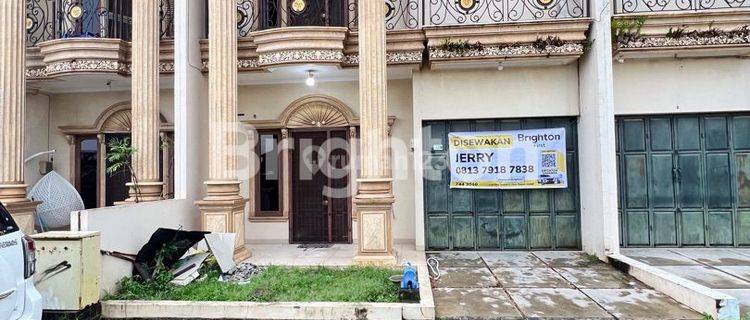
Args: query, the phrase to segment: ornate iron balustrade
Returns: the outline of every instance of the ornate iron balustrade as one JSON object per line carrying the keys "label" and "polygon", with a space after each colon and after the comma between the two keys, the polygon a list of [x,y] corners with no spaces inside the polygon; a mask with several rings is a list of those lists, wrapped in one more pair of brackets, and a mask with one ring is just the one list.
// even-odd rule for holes
{"label": "ornate iron balustrade", "polygon": [[659,12],[701,11],[706,11],[719,9],[740,8],[750,8],[750,0],[617,0],[615,3],[615,14]]}
{"label": "ornate iron balustrade", "polygon": [[[586,0],[383,0],[386,8],[385,22],[387,30],[417,29],[423,26],[477,24],[490,24],[508,22],[546,20],[587,17]],[[327,14],[342,18],[334,23],[319,21],[317,25],[328,25],[345,26],[353,30],[357,29],[357,0],[325,0],[321,1],[307,0],[237,0],[239,37],[246,37],[250,32],[276,27],[293,25],[291,17],[295,15],[295,7],[301,10],[310,10],[312,2],[327,7]],[[627,1],[665,1],[663,0],[623,0]],[[750,1],[750,0],[713,0],[717,1]],[[710,0],[693,0],[697,1],[712,1]]]}
{"label": "ornate iron balustrade", "polygon": [[314,1],[308,0],[237,0],[237,8],[238,34],[242,37],[247,36],[250,32],[260,30],[285,26],[335,26],[346,27],[351,25],[350,17],[351,13],[349,0],[318,0]]}
{"label": "ornate iron balustrade", "polygon": [[[27,45],[32,46],[40,42],[62,38],[90,37],[122,39],[130,42],[132,27],[132,6],[130,0],[27,0],[26,4],[27,16],[26,20],[27,40]],[[173,38],[174,5],[173,0],[160,0],[161,38]]]}
{"label": "ornate iron balustrade", "polygon": [[[357,0],[237,0],[237,7],[238,35],[245,38],[250,32],[255,31],[285,26],[313,25],[318,26],[340,26],[355,30],[358,24],[357,11]],[[415,29],[420,27],[420,13],[422,0],[384,0],[387,12],[385,19],[387,30],[408,29]]]}
{"label": "ornate iron balustrade", "polygon": [[587,11],[585,0],[424,0],[425,10],[424,25],[431,25],[484,24],[527,21],[549,20],[587,17]]}

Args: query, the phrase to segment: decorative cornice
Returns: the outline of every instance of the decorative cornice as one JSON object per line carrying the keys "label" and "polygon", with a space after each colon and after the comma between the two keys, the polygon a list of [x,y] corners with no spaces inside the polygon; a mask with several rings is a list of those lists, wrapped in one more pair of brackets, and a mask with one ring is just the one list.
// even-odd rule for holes
{"label": "decorative cornice", "polygon": [[735,34],[731,35],[720,35],[712,37],[692,37],[688,36],[676,38],[669,38],[656,36],[652,37],[643,37],[627,43],[618,43],[618,48],[652,48],[675,47],[708,46],[733,45],[738,44],[750,44],[750,34],[740,35],[742,34]]}
{"label": "decorative cornice", "polygon": [[531,44],[497,45],[485,46],[481,49],[473,49],[460,52],[456,52],[435,48],[429,48],[429,55],[430,59],[441,60],[448,59],[483,58],[514,57],[556,55],[582,55],[584,48],[583,44],[576,42],[568,42],[561,45],[547,45],[544,49],[540,49]]}
{"label": "decorative cornice", "polygon": [[27,68],[26,71],[26,78],[29,79],[40,79],[47,78],[46,68],[44,67],[34,67],[32,68]]}
{"label": "decorative cornice", "polygon": [[258,61],[258,65],[273,65],[287,63],[308,63],[312,62],[321,63],[340,63],[344,58],[343,52],[340,50],[322,49],[324,50],[289,50],[266,53],[259,54]]}
{"label": "decorative cornice", "polygon": [[[265,66],[287,63],[321,62],[338,63],[347,66],[355,66],[359,64],[359,56],[357,53],[345,54],[338,52],[319,52],[319,50],[299,50],[292,52],[287,52],[275,54],[263,55],[259,58],[239,58],[237,64],[239,71],[253,71],[261,69]],[[388,64],[420,64],[422,61],[422,51],[401,51],[399,52],[388,52],[386,58]],[[202,62],[202,72],[208,72],[208,62],[204,59]],[[297,59],[298,56],[307,58],[305,59]]]}
{"label": "decorative cornice", "polygon": [[58,74],[80,71],[95,72],[104,72],[127,73],[130,69],[128,65],[119,61],[109,60],[82,59],[80,60],[66,61],[54,62],[49,64],[45,67],[45,71],[48,76],[52,76]]}
{"label": "decorative cornice", "polygon": [[[238,70],[252,70],[260,68],[259,59],[257,58],[239,58],[238,61]],[[207,70],[207,61],[205,61],[204,64],[204,70]]]}
{"label": "decorative cornice", "polygon": [[[46,79],[65,74],[77,72],[104,72],[117,73],[123,75],[129,75],[131,72],[131,64],[128,62],[122,62],[113,60],[99,59],[83,59],[79,60],[54,62],[49,64],[44,67],[31,67],[26,69],[26,78],[32,80]],[[159,62],[159,73],[174,73],[174,62]]]}
{"label": "decorative cornice", "polygon": [[[386,55],[386,59],[388,64],[418,64],[422,62],[422,51],[401,51],[397,52],[388,52]],[[346,54],[342,62],[345,65],[359,65],[359,53],[352,53],[350,54]]]}
{"label": "decorative cornice", "polygon": [[159,65],[159,72],[162,73],[174,73],[174,63],[172,62],[160,62]]}

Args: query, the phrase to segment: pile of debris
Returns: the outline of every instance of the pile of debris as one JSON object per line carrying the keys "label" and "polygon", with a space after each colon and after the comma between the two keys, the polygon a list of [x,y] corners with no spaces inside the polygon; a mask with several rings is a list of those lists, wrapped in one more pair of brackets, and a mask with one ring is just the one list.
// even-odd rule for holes
{"label": "pile of debris", "polygon": [[233,257],[236,234],[232,233],[212,233],[200,231],[187,231],[162,228],[158,228],[136,255],[132,255],[115,252],[104,252],[102,253],[130,261],[134,263],[133,276],[146,281],[152,281],[159,270],[170,270],[173,277],[170,283],[180,286],[185,286],[199,278],[201,269],[209,257],[214,257],[221,271],[219,280],[225,282],[246,283],[263,269],[247,262],[236,264]]}
{"label": "pile of debris", "polygon": [[247,283],[250,279],[256,275],[260,274],[264,269],[248,262],[243,262],[238,265],[230,272],[223,274],[220,278],[221,281],[227,282],[231,282],[241,284]]}

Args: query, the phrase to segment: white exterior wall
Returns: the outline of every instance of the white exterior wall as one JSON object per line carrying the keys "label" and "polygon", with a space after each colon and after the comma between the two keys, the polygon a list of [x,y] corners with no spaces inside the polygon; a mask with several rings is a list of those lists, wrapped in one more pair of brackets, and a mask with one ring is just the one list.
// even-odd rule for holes
{"label": "white exterior wall", "polygon": [[614,63],[614,83],[615,111],[617,115],[624,115],[713,112],[746,111],[750,110],[750,60],[733,58],[714,58],[710,59],[683,59],[627,60],[623,63]]}
{"label": "white exterior wall", "polygon": [[489,118],[512,118],[577,116],[579,109],[577,64],[570,65],[526,68],[506,68],[501,71],[493,70],[427,71],[415,73],[413,79],[413,117],[412,121],[414,164],[413,192],[414,210],[416,217],[414,229],[416,247],[421,250],[425,249],[424,195],[423,190],[422,121],[427,120],[470,119]]}
{"label": "white exterior wall", "polygon": [[576,63],[562,66],[515,68],[506,68],[501,71],[491,69],[452,71],[426,71],[415,73],[413,79],[414,117],[416,121],[435,119],[465,119],[569,116],[578,114],[578,76]]}
{"label": "white exterior wall", "polygon": [[[26,110],[25,141],[24,159],[39,152],[49,151],[51,148],[51,140],[49,127],[50,119],[51,96],[43,93],[26,93]],[[40,161],[49,161],[52,157],[57,158],[54,154],[38,157],[26,163],[24,168],[25,182],[31,189],[42,176],[39,172],[39,165]]]}
{"label": "white exterior wall", "polygon": [[[412,164],[412,155],[410,149],[412,142],[412,89],[410,80],[390,80],[388,84],[388,114],[397,118],[392,129],[392,142],[394,146],[393,163],[393,191],[396,196],[394,207],[393,235],[396,243],[413,242],[415,238],[414,229],[415,219],[414,202],[410,194],[413,189],[414,179]],[[320,82],[315,86],[309,87],[301,83],[289,84],[243,86],[239,88],[238,112],[246,114],[240,120],[275,120],[289,104],[301,97],[312,94],[328,95],[344,102],[357,117],[359,110],[358,83],[354,81]],[[246,221],[246,241],[250,243],[289,243],[289,222]],[[248,169],[249,163],[243,160],[239,165],[243,196],[248,197],[248,185],[251,173]],[[245,142],[239,151],[242,159],[253,159],[254,147]],[[353,224],[353,237],[356,238],[356,229]],[[395,146],[403,141],[403,149]],[[241,143],[247,139],[240,139]]]}

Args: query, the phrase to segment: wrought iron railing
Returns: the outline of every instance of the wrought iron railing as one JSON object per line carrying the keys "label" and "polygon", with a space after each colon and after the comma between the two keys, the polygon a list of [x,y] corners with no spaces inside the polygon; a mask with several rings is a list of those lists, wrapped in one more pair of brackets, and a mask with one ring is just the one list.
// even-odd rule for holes
{"label": "wrought iron railing", "polygon": [[701,11],[707,11],[720,9],[741,8],[750,9],[750,0],[615,0],[615,14],[661,12],[678,12]]}
{"label": "wrought iron railing", "polygon": [[[27,45],[32,46],[40,42],[56,39],[65,38],[95,37],[100,38],[112,38],[130,41],[132,29],[132,5],[130,0],[27,0],[26,4],[27,16],[26,22],[27,38]],[[162,38],[173,38],[174,0],[160,0],[161,34]]]}
{"label": "wrought iron railing", "polygon": [[[387,30],[417,29],[423,26],[477,24],[488,24],[509,22],[579,18],[588,16],[585,0],[383,0],[386,8],[385,22]],[[319,13],[331,19],[308,20],[313,25],[345,26],[353,30],[357,28],[357,0],[237,0],[238,20],[238,32],[240,37],[246,37],[250,32],[283,26],[300,25],[295,23],[294,17],[302,12],[312,12]]]}
{"label": "wrought iron railing", "polygon": [[351,0],[237,0],[237,13],[238,33],[240,37],[244,37],[253,31],[288,26],[323,26],[356,27],[356,15],[357,11],[356,2]]}
{"label": "wrought iron railing", "polygon": [[485,24],[526,21],[549,20],[587,17],[586,1],[582,0],[424,0],[425,11],[424,25]]}

